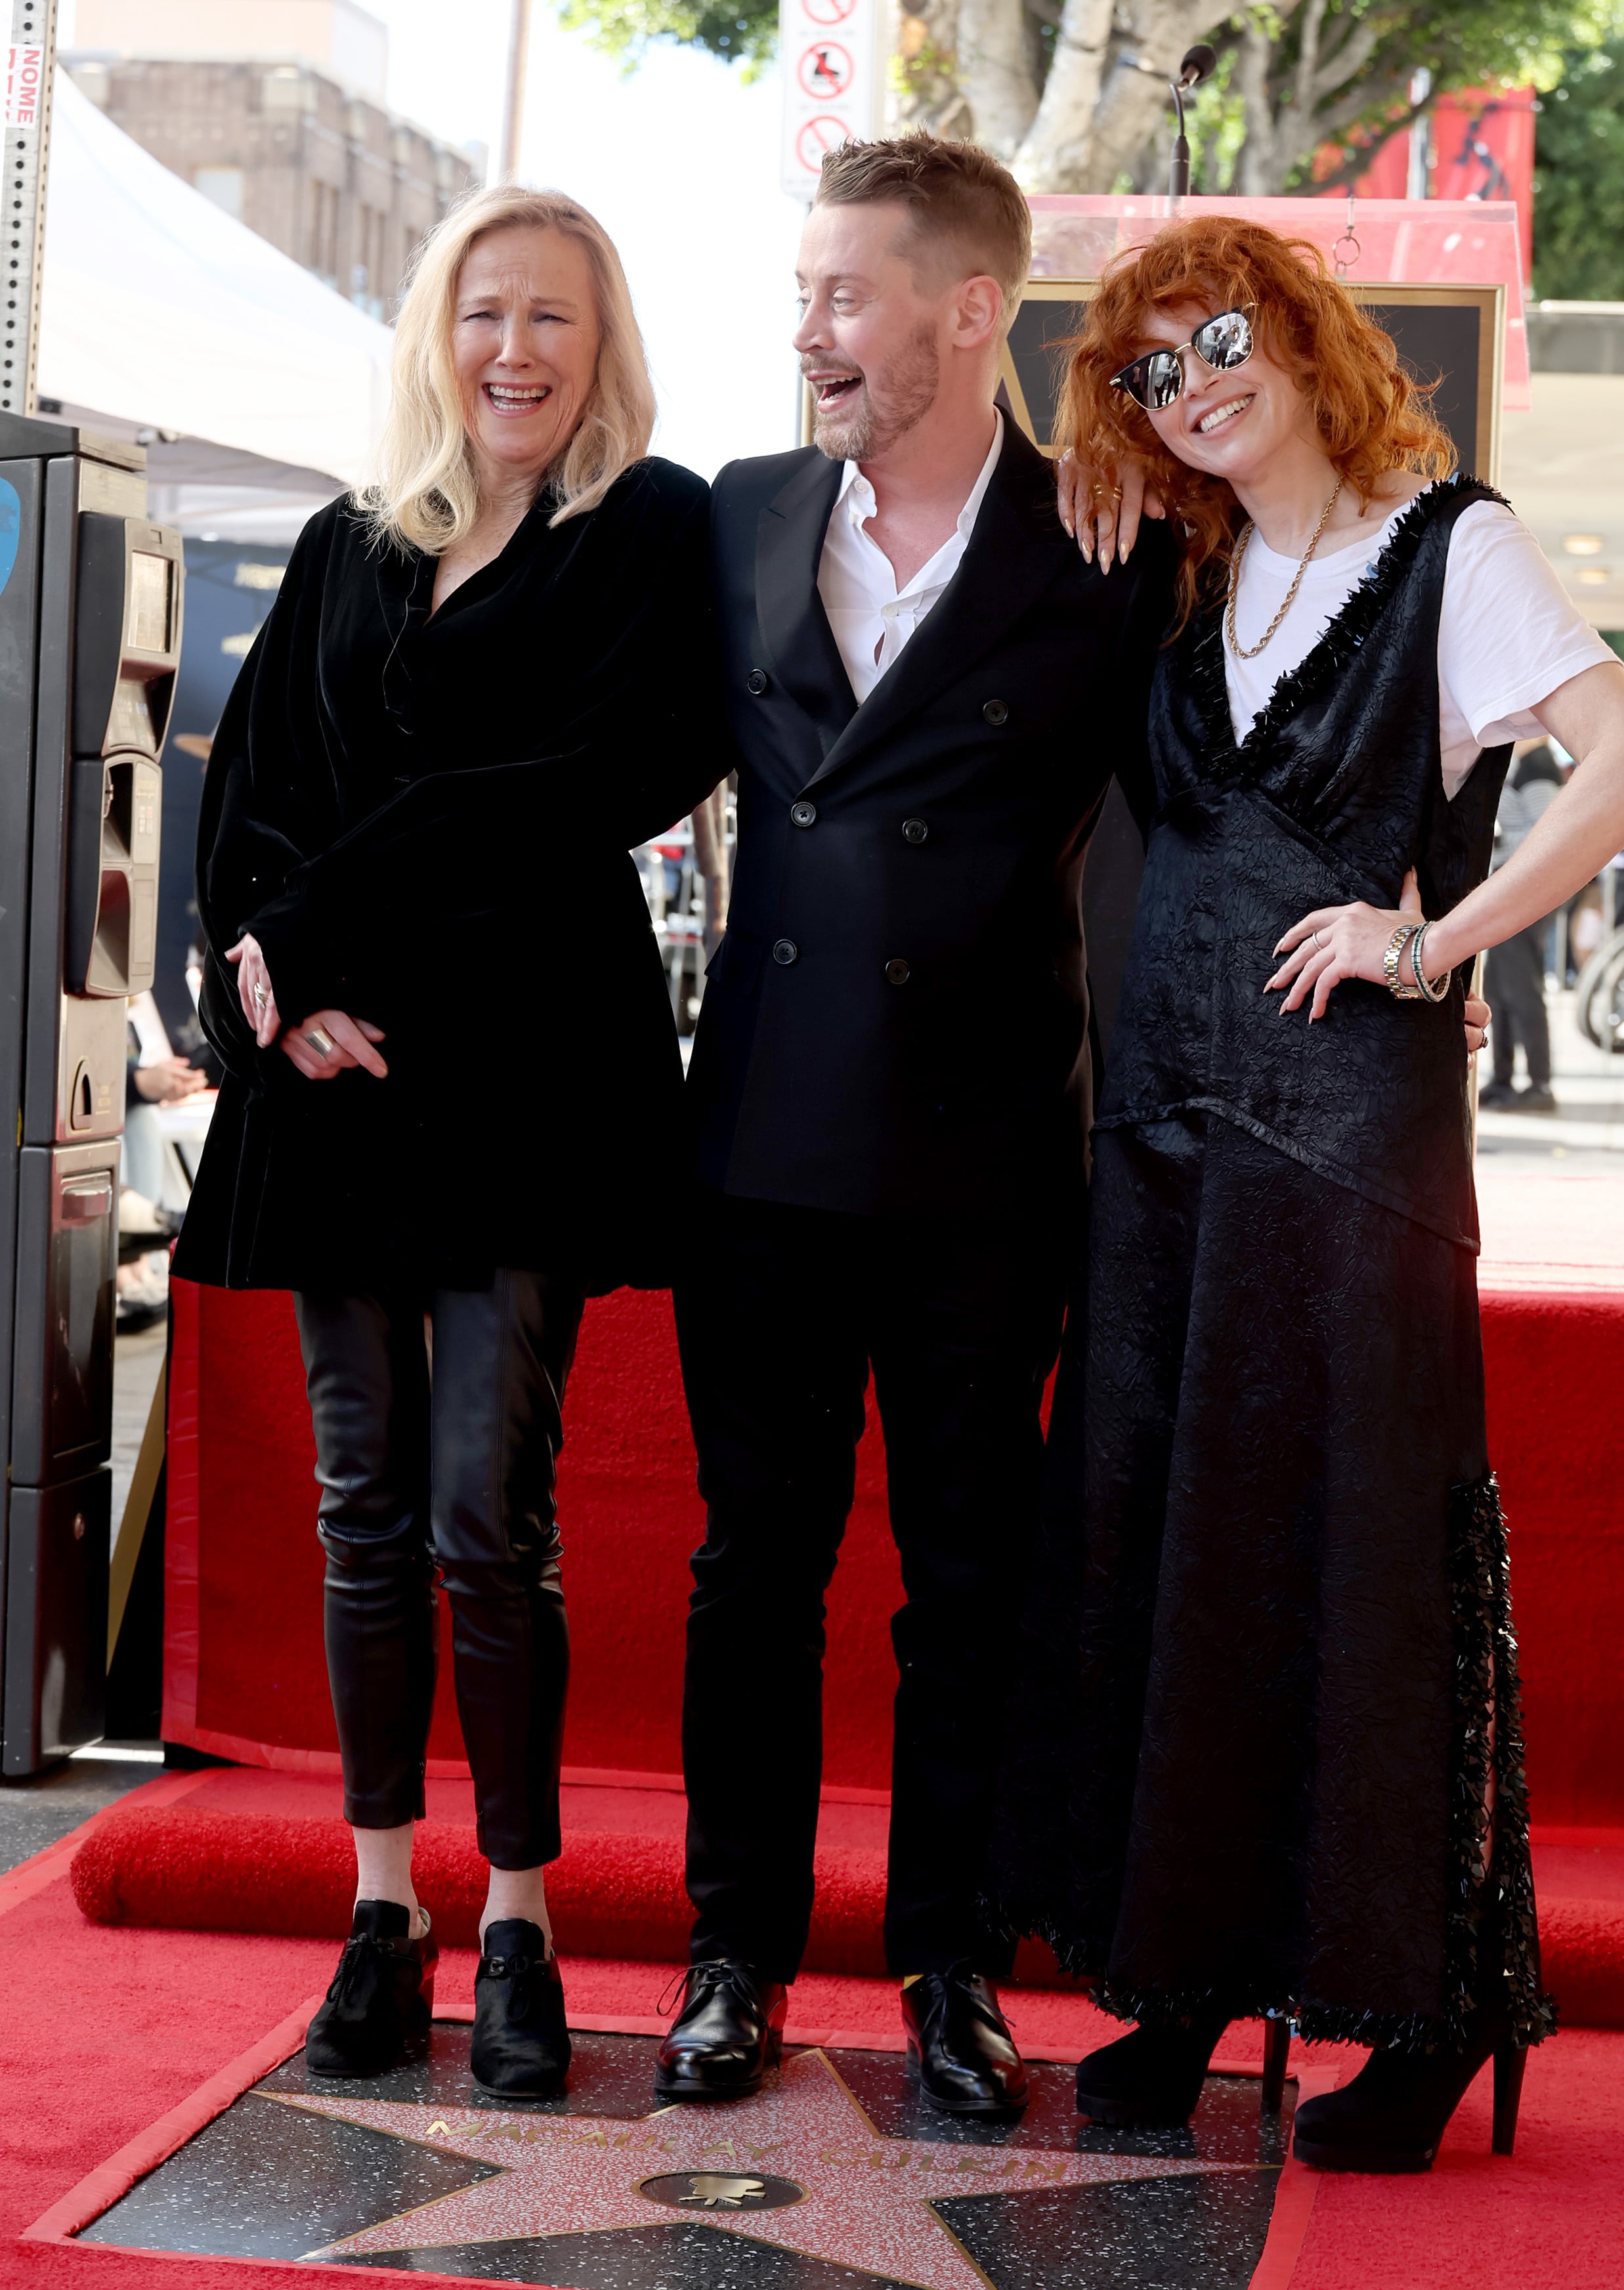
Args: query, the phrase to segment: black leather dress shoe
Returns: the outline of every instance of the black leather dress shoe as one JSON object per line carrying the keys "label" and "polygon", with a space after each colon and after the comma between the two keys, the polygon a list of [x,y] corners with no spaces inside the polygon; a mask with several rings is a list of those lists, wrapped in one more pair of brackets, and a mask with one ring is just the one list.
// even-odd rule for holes
{"label": "black leather dress shoe", "polygon": [[993,1984],[964,1962],[943,1973],[926,1973],[902,1990],[901,2006],[908,2052],[917,2063],[921,2087],[932,2104],[946,2112],[960,2117],[1005,2117],[1020,2112],[1028,2098],[1027,2071],[1002,2014]]}
{"label": "black leather dress shoe", "polygon": [[1100,2125],[1125,2127],[1175,2127],[1188,2123],[1200,2098],[1210,2059],[1228,2021],[1216,2015],[1192,2024],[1164,2029],[1141,2028],[1084,2057],[1076,2070],[1077,2110]]}
{"label": "black leather dress shoe", "polygon": [[663,2100],[710,2101],[746,2097],[759,2089],[766,2069],[780,2059],[788,1992],[781,1983],[763,1980],[753,1967],[735,1959],[718,1958],[693,1965],[687,1973],[684,2005],[660,2047],[655,2079],[656,2094]]}
{"label": "black leather dress shoe", "polygon": [[307,2033],[306,2063],[315,2073],[330,2076],[371,2076],[398,2062],[410,2035],[428,2029],[432,2014],[437,1945],[427,1931],[420,1938],[408,1938],[412,1914],[403,1903],[359,1900],[355,1906],[351,1934],[342,1950],[335,1977]]}
{"label": "black leather dress shoe", "polygon": [[494,1919],[487,1927],[475,1984],[476,2010],[470,2062],[475,2083],[494,2096],[548,2099],[563,2088],[572,2055],[561,1978],[543,1931],[529,1919]]}

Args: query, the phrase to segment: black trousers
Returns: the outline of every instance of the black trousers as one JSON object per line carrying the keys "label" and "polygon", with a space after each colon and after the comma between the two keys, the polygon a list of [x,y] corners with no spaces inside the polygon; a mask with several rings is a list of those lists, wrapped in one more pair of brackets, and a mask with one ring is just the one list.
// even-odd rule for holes
{"label": "black trousers", "polygon": [[1531,1086],[1548,1087],[1551,1071],[1548,1025],[1544,997],[1545,951],[1548,933],[1548,917],[1489,950],[1485,971],[1485,994],[1493,1012],[1492,1045],[1494,1079],[1504,1085],[1511,1083],[1517,1042],[1524,1047]]}
{"label": "black trousers", "polygon": [[808,1936],[820,1775],[825,1598],[851,1506],[870,1363],[886,1445],[890,1510],[907,1596],[891,1627],[900,1679],[896,1701],[885,1946],[898,1973],[943,1970],[966,1957],[989,1974],[1007,1968],[1009,1952],[981,1918],[999,1742],[1042,1464],[1040,1395],[1059,1341],[1061,1254],[1055,1245],[978,1224],[864,1218],[709,1194],[702,1204],[690,1269],[676,1289],[677,1325],[708,1525],[694,1559],[683,1718],[693,1958],[737,1955],[776,1980],[794,1978]]}
{"label": "black trousers", "polygon": [[[436,1574],[450,1596],[457,1704],[474,1782],[480,1849],[500,1869],[531,1869],[559,1855],[558,1779],[569,1659],[554,1500],[563,1397],[584,1302],[580,1285],[560,1277],[501,1269],[487,1289],[379,1294],[300,1292],[294,1296],[316,1444],[320,1535],[326,1552],[324,1632],[345,1782],[345,1819],[357,1828],[393,1828],[420,1817],[437,1660]],[[424,1314],[433,1329],[432,1378]]]}

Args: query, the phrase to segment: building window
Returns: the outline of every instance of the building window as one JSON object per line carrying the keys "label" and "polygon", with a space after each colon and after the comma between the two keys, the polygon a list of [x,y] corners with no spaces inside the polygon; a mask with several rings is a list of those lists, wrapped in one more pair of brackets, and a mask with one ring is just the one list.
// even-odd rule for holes
{"label": "building window", "polygon": [[326,283],[336,287],[338,281],[338,242],[340,193],[336,187],[318,180],[311,185],[310,235],[308,267],[318,274]]}
{"label": "building window", "polygon": [[375,317],[383,317],[386,283],[385,262],[385,242],[387,217],[384,212],[362,203],[357,211],[357,259],[352,268],[351,299]]}
{"label": "building window", "polygon": [[244,211],[244,172],[239,167],[206,165],[195,168],[192,178],[194,188],[203,196],[236,220],[242,221]]}

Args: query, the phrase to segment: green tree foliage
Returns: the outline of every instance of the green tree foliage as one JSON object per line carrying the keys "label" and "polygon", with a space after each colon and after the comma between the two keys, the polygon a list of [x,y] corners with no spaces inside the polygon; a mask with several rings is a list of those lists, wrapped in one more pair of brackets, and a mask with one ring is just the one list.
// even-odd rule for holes
{"label": "green tree foliage", "polygon": [[1560,85],[1545,96],[1537,130],[1534,291],[1539,298],[1580,300],[1624,300],[1624,40],[1603,48],[1573,52],[1567,58]]}
{"label": "green tree foliage", "polygon": [[[1212,148],[1212,187],[1263,195],[1314,188],[1330,191],[1356,180],[1382,141],[1408,127],[1428,101],[1453,88],[1502,84],[1552,88],[1562,79],[1571,54],[1588,52],[1620,22],[1617,0],[1265,0],[1232,16],[1214,41],[1223,60],[1218,84],[1206,102]],[[1327,173],[1322,156],[1327,146],[1342,148],[1342,164]],[[1426,91],[1412,98],[1412,81],[1425,71]]]}
{"label": "green tree foliage", "polygon": [[565,0],[558,13],[567,28],[589,29],[597,44],[633,64],[652,42],[666,41],[698,46],[728,61],[742,62],[749,77],[775,53],[778,25],[778,0],[739,0],[739,4],[696,5],[693,0]]}

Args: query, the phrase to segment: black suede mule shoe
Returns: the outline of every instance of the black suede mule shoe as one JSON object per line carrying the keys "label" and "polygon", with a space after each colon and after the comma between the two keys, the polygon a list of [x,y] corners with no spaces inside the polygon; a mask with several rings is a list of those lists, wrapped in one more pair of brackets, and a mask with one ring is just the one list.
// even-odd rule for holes
{"label": "black suede mule shoe", "polygon": [[432,2015],[437,1946],[427,1928],[419,1938],[408,1938],[412,1914],[403,1903],[359,1900],[355,1906],[351,1934],[344,1946],[333,1982],[310,2024],[306,2043],[306,2065],[318,2075],[355,2077],[378,2074],[398,2062],[410,2035],[427,2029]]}
{"label": "black suede mule shoe", "polygon": [[1228,2022],[1227,2016],[1209,2016],[1185,2027],[1141,2028],[1084,2057],[1076,2069],[1077,2109],[1098,2125],[1118,2127],[1171,2128],[1188,2124],[1199,2101],[1209,2062]]}
{"label": "black suede mule shoe", "polygon": [[660,2046],[655,2078],[655,2094],[663,2100],[703,2101],[732,2099],[751,2094],[760,2088],[766,2068],[780,2060],[788,1992],[782,1983],[764,1980],[753,1967],[736,1959],[716,1958],[692,1966],[684,1977],[685,1997],[678,2015]]}
{"label": "black suede mule shoe", "polygon": [[545,2100],[564,2086],[572,2055],[561,1976],[543,1931],[532,1921],[521,1918],[493,1920],[486,1928],[475,1987],[476,2011],[470,2059],[473,2078],[481,2089],[497,2096]]}
{"label": "black suede mule shoe", "polygon": [[1375,2050],[1348,2086],[1303,2102],[1296,2113],[1292,2149],[1298,2158],[1320,2169],[1394,2174],[1428,2172],[1432,2166],[1445,2127],[1478,2072],[1492,2057],[1494,2070],[1493,2153],[1512,2155],[1527,2051],[1512,2041],[1503,2023],[1491,2028],[1484,2014],[1476,2014],[1463,2050],[1417,2055]]}
{"label": "black suede mule shoe", "polygon": [[910,1982],[901,1991],[901,2007],[908,2054],[916,2064],[922,2090],[936,2108],[958,2117],[995,2118],[1017,2114],[1026,2104],[1028,2088],[1026,2069],[1002,2014],[994,1985],[964,1961],[944,1972],[927,1973]]}

